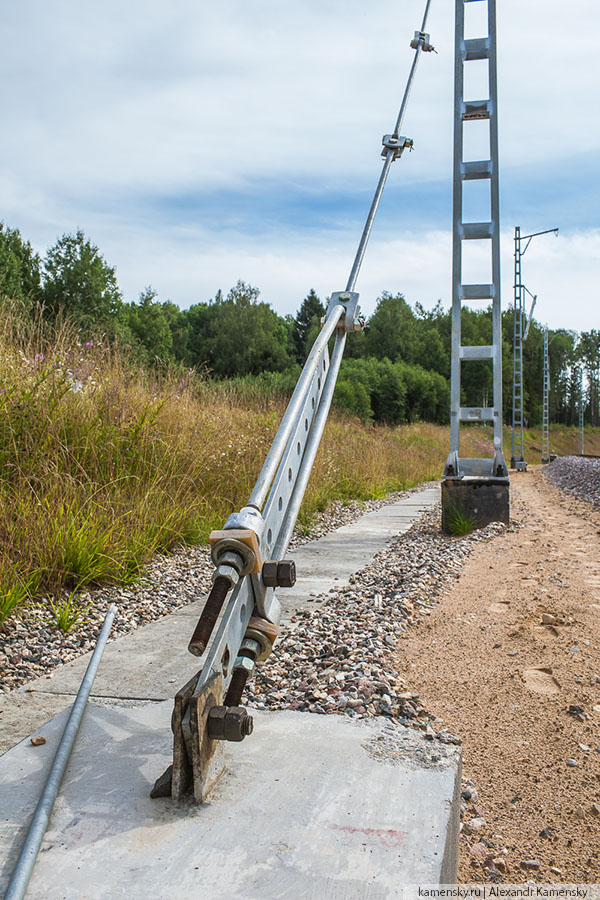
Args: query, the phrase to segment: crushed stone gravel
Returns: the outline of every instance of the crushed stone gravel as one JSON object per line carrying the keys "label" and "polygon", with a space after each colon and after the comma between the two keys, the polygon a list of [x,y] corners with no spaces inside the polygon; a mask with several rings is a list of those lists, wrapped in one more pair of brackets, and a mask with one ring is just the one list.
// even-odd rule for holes
{"label": "crushed stone gravel", "polygon": [[[440,531],[440,506],[424,513],[409,530],[387,545],[370,564],[351,577],[349,584],[331,592],[326,604],[316,609],[298,611],[280,636],[266,666],[257,668],[254,678],[247,685],[244,703],[262,709],[291,709],[323,714],[343,714],[358,718],[384,716],[406,725],[415,726],[446,743],[460,743],[460,739],[444,731],[440,720],[430,715],[420,702],[418,694],[410,690],[394,671],[393,654],[399,650],[399,638],[407,628],[427,616],[442,594],[457,579],[467,558],[481,542],[488,541],[507,530],[507,526],[495,522],[460,539],[446,535]],[[508,529],[519,527],[515,522]]]}
{"label": "crushed stone gravel", "polygon": [[[47,598],[30,604],[8,619],[0,629],[0,692],[8,693],[37,677],[48,673],[57,666],[71,661],[93,649],[109,606],[114,602],[119,609],[111,633],[112,641],[204,596],[208,592],[213,568],[208,547],[185,547],[155,558],[141,581],[129,587],[105,586],[81,593],[77,599],[81,618],[66,635],[58,628]],[[298,546],[337,528],[355,521],[363,514],[428,488],[431,484],[423,484],[405,491],[393,493],[379,500],[333,504],[324,512],[316,513],[309,530],[294,535],[290,547]]]}
{"label": "crushed stone gravel", "polygon": [[543,473],[550,483],[582,500],[589,502],[595,506],[600,506],[600,458],[590,458],[574,456],[567,456],[557,458],[543,468]]}

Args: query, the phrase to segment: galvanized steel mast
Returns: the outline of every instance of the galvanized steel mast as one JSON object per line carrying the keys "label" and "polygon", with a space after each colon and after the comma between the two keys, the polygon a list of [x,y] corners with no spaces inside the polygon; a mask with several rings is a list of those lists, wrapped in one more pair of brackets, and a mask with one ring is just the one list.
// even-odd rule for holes
{"label": "galvanized steel mast", "polygon": [[549,366],[549,347],[548,326],[546,325],[544,329],[544,355],[543,378],[543,411],[542,434],[542,454],[541,463],[550,463],[549,436],[549,395],[550,389]]}
{"label": "galvanized steel mast", "polygon": [[[470,499],[466,481],[462,488],[449,482],[477,478],[479,487],[484,482],[508,485],[508,473],[502,449],[502,363],[500,273],[497,78],[496,53],[496,0],[456,0],[455,41],[455,94],[454,117],[452,309],[450,442],[450,450],[444,472],[443,494],[444,508],[457,502],[457,495],[461,492],[460,506],[469,505]],[[491,360],[493,371],[493,396],[491,406],[463,406],[461,402],[461,366],[479,360]],[[463,303],[481,300],[491,302],[492,310],[491,342],[487,345],[475,346],[462,344],[461,323]],[[480,423],[491,422],[493,426],[493,457],[470,458],[460,455],[460,427],[462,423]],[[465,240],[483,242],[491,249],[490,281],[483,283],[463,283],[463,248]],[[481,181],[489,186],[489,202],[483,204],[480,221],[465,221],[463,217],[463,198],[465,182]],[[465,71],[472,61],[487,60],[489,95],[481,99],[465,99]],[[474,127],[472,122],[488,122],[489,158],[469,158],[465,152],[465,130]],[[465,39],[465,6],[473,1],[487,3],[487,35]],[[508,501],[506,492],[506,518],[508,514]]]}

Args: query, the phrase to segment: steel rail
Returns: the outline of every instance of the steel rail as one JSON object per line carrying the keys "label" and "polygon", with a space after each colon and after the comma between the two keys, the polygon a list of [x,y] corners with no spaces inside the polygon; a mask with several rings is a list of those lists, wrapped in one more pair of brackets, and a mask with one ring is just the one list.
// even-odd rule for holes
{"label": "steel rail", "polygon": [[89,696],[117,610],[116,605],[111,605],[108,611],[94,650],[78,692],[58,747],[49,773],[26,836],[24,844],[12,874],[4,900],[23,900],[49,821],[51,814],[78,731]]}

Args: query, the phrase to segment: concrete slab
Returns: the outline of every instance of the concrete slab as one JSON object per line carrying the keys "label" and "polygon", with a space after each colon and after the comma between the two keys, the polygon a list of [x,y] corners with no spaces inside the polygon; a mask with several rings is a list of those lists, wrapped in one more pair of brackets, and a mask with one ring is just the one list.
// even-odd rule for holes
{"label": "concrete slab", "polygon": [[[227,750],[232,763],[208,802],[199,807],[148,799],[149,788],[170,757],[170,702],[123,708],[88,708],[27,894],[29,900],[102,900],[122,897],[131,900],[232,900],[301,900],[386,900],[401,897],[403,884],[455,882],[459,808],[460,754],[457,748],[426,742],[422,734],[378,720],[355,722],[344,717],[289,712],[257,713],[253,738]],[[5,889],[67,715],[63,713],[43,730],[48,744],[35,748],[25,741],[0,759],[0,893]]]}
{"label": "concrete slab", "polygon": [[63,694],[41,695],[36,692],[14,691],[8,694],[0,694],[0,755],[37,729],[73,703],[73,696],[69,694]]}

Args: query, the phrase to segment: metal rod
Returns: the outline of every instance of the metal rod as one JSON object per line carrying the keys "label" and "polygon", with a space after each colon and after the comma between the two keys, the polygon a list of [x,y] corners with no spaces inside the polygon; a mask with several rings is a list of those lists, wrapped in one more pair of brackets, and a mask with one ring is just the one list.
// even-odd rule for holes
{"label": "metal rod", "polygon": [[117,610],[116,605],[111,605],[106,615],[105,620],[70,714],[62,736],[43,791],[39,800],[22,849],[12,874],[4,900],[20,900],[24,897],[51,814],[77,734],[90,692]]}
{"label": "metal rod", "polygon": [[[391,165],[395,157],[395,149],[389,149],[386,155],[375,193],[358,246],[346,287],[346,291],[353,291],[357,280],[380,201]],[[420,41],[416,48],[400,108],[395,125],[393,136],[398,138],[406,109],[422,47]],[[421,32],[425,31],[426,23],[431,0],[427,0],[421,28]]]}
{"label": "metal rod", "polygon": [[331,358],[330,366],[313,426],[307,443],[298,475],[279,534],[272,556],[278,560],[282,558],[286,551],[294,529],[297,518],[327,419],[343,354],[347,333],[338,331]]}
{"label": "metal rod", "polygon": [[309,388],[319,362],[319,356],[322,349],[333,333],[345,309],[342,304],[338,304],[330,310],[322,329],[313,346],[279,427],[249,500],[249,505],[254,506],[260,510],[265,502],[270,486],[286,447],[290,435],[297,422],[297,418],[304,401],[306,392]]}

